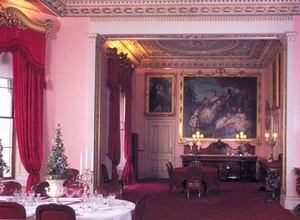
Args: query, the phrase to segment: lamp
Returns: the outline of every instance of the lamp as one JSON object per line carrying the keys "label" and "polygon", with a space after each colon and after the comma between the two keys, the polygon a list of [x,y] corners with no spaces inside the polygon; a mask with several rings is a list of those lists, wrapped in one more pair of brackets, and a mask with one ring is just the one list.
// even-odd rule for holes
{"label": "lamp", "polygon": [[278,136],[278,134],[277,133],[273,133],[272,136],[273,137],[269,140],[270,135],[269,133],[265,133],[265,142],[267,146],[271,148],[271,156],[268,161],[269,162],[274,162],[273,151],[274,147],[276,144],[276,139]]}
{"label": "lamp", "polygon": [[197,152],[201,150],[201,141],[204,137],[204,135],[199,132],[201,131],[197,131],[196,134],[194,134],[192,135],[193,139],[198,139],[196,143],[197,147]]}
{"label": "lamp", "polygon": [[236,136],[235,135],[238,144],[241,145],[243,145],[246,141],[247,136],[241,131],[238,135],[237,133]]}

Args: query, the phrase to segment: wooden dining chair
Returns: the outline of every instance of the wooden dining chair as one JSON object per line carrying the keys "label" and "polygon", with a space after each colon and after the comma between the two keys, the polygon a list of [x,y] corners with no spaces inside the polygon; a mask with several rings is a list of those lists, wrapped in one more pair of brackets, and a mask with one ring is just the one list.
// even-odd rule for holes
{"label": "wooden dining chair", "polygon": [[69,206],[65,205],[55,204],[42,204],[44,205],[39,205],[36,209],[35,213],[36,217],[37,220],[51,220],[55,219],[64,220],[76,220],[76,214],[73,208]]}
{"label": "wooden dining chair", "polygon": [[105,164],[101,164],[101,184],[113,185],[117,185],[118,186],[123,190],[123,188],[124,184],[122,179],[114,180],[109,179],[109,177],[107,167]]}
{"label": "wooden dining chair", "polygon": [[190,190],[195,188],[198,189],[198,194],[199,198],[201,197],[202,183],[202,177],[201,179],[202,173],[201,166],[189,166],[187,172],[187,181],[186,186],[187,194],[187,198],[189,198],[190,194]]}
{"label": "wooden dining chair", "polygon": [[15,191],[21,191],[22,189],[22,187],[20,183],[16,181],[8,181],[6,182],[2,182],[3,186],[4,186],[3,191],[0,195],[1,196],[13,196]]}
{"label": "wooden dining chair", "polygon": [[172,183],[171,180],[172,182],[171,176],[173,168],[173,166],[169,164],[172,162],[167,162],[166,165],[168,173],[169,185],[169,192],[171,192],[172,188]]}
{"label": "wooden dining chair", "polygon": [[144,213],[146,206],[148,195],[146,192],[145,194],[144,194],[139,198],[135,204],[135,207],[133,211],[132,212],[132,220],[142,220],[143,218]]}
{"label": "wooden dining chair", "polygon": [[4,201],[6,202],[0,202],[0,219],[26,219],[26,211],[24,206],[16,202],[8,202]]}
{"label": "wooden dining chair", "polygon": [[41,182],[36,184],[32,186],[31,185],[30,191],[33,192],[34,192],[34,196],[37,196],[38,193],[42,194],[39,196],[44,197],[48,197],[47,191],[46,188],[49,187],[49,183],[45,181],[46,182]]}

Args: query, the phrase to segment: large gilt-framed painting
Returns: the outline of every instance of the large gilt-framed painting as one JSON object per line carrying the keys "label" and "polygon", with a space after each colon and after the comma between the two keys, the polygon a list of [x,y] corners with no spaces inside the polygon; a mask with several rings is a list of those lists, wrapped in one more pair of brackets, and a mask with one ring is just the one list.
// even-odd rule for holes
{"label": "large gilt-framed painting", "polygon": [[145,116],[174,116],[175,112],[175,92],[176,80],[175,73],[146,73],[145,76]]}
{"label": "large gilt-framed painting", "polygon": [[198,131],[204,135],[204,141],[214,141],[218,140],[227,141],[236,141],[236,135],[242,132],[246,137],[246,141],[258,141],[260,138],[260,107],[261,73],[246,73],[242,71],[238,73],[215,72],[209,73],[203,73],[200,71],[196,73],[181,73],[180,92],[180,120],[179,143],[185,143],[193,140],[192,136]]}

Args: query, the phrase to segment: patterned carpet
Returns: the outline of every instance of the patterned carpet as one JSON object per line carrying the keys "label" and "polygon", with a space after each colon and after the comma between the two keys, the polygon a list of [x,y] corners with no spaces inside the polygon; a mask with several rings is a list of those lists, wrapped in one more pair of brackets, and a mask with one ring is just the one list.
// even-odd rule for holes
{"label": "patterned carpet", "polygon": [[186,219],[223,220],[235,220],[239,219],[248,220],[292,220],[299,219],[288,210],[286,210],[280,205],[278,201],[272,202],[267,202],[268,192],[257,191],[262,184],[258,182],[242,182],[236,181],[224,182],[220,182],[220,193],[219,197],[215,191],[211,192],[209,196],[198,199],[197,192],[193,192],[188,200],[183,194],[180,189],[174,189],[170,194],[168,191],[169,187],[168,180],[156,179],[151,180],[143,180],[136,184],[125,186],[123,195],[123,199],[136,202],[138,198],[146,192],[148,192],[148,198],[143,220],[182,220]]}

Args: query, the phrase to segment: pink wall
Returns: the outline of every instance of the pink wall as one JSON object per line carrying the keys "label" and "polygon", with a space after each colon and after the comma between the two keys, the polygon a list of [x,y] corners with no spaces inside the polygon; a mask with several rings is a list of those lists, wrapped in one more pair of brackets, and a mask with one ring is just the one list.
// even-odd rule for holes
{"label": "pink wall", "polygon": [[56,30],[51,33],[51,39],[47,40],[46,73],[47,88],[45,92],[45,99],[44,136],[44,155],[41,172],[42,176],[46,171],[46,162],[51,150],[52,142],[56,125],[60,122],[62,130],[62,137],[70,167],[79,168],[79,162],[80,152],[84,153],[87,146],[88,138],[87,120],[88,110],[88,69],[89,65],[88,56],[88,36],[87,38],[89,18],[84,18],[76,19],[70,18],[60,19],[55,21]]}

